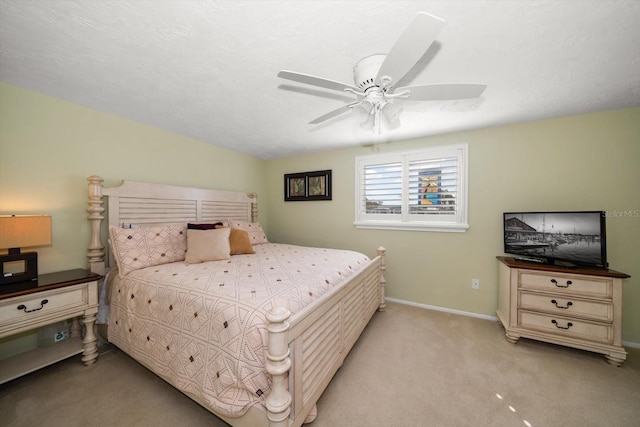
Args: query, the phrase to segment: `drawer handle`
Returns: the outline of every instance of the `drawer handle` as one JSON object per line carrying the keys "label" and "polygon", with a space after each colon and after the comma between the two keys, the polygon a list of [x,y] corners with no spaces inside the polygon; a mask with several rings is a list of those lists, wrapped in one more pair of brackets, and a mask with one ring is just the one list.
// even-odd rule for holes
{"label": "drawer handle", "polygon": [[574,325],[570,322],[568,322],[566,327],[560,326],[558,323],[554,318],[552,321],[551,319],[551,323],[553,323],[557,328],[562,329],[568,330],[569,328],[573,326]]}
{"label": "drawer handle", "polygon": [[566,285],[562,285],[558,283],[559,282],[555,280],[557,279],[551,279],[551,283],[552,283],[557,287],[564,288],[568,288],[572,283],[572,281],[571,280],[567,280],[566,283]]}
{"label": "drawer handle", "polygon": [[28,313],[40,310],[44,307],[44,305],[48,303],[48,301],[47,299],[43,299],[41,302],[41,303],[40,307],[34,309],[28,310],[27,311],[27,307],[23,304],[19,305],[16,309],[21,310],[25,312],[26,313]]}
{"label": "drawer handle", "polygon": [[561,306],[557,304],[559,303],[554,299],[550,301],[552,302],[550,303],[554,304],[557,308],[563,309],[567,309],[571,306],[574,304],[570,301],[569,300],[565,306]]}

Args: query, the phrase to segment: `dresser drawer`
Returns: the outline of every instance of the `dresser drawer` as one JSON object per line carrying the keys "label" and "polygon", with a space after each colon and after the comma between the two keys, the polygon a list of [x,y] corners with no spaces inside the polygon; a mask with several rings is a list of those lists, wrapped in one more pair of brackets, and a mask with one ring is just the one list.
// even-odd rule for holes
{"label": "dresser drawer", "polygon": [[614,315],[614,305],[610,302],[601,302],[576,298],[569,295],[540,294],[522,291],[518,295],[519,298],[518,307],[526,310],[543,311],[548,313],[571,317],[577,317],[599,321],[612,322]]}
{"label": "dresser drawer", "polygon": [[0,331],[13,324],[24,322],[36,322],[41,319],[78,308],[85,308],[89,303],[88,287],[86,283],[72,287],[69,287],[3,300],[0,306]]}
{"label": "dresser drawer", "polygon": [[557,273],[551,273],[536,271],[521,270],[519,274],[518,286],[522,289],[528,289],[555,292],[560,292],[575,295],[580,295],[592,297],[611,298],[613,293],[613,285],[612,280],[605,278],[590,277]]}
{"label": "dresser drawer", "polygon": [[606,323],[600,323],[577,319],[518,310],[518,326],[532,330],[537,330],[555,334],[555,335],[583,339],[605,343],[611,343],[613,340],[613,325]]}

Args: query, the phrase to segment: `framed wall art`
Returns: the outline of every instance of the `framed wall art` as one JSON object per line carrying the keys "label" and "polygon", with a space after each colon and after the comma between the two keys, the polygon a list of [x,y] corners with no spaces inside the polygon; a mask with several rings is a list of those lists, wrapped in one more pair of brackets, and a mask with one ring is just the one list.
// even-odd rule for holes
{"label": "framed wall art", "polygon": [[301,201],[324,200],[331,200],[331,170],[325,170],[321,171],[317,171],[287,174],[284,175],[284,201]]}

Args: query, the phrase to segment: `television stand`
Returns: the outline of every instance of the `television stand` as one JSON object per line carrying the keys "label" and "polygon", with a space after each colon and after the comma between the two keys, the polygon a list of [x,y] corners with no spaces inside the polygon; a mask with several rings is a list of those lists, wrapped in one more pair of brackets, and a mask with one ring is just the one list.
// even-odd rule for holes
{"label": "television stand", "polygon": [[563,261],[555,260],[553,263],[553,265],[559,267],[570,268],[572,269],[577,267],[577,265],[572,263]]}
{"label": "television stand", "polygon": [[543,341],[604,354],[608,362],[614,366],[620,366],[626,359],[627,352],[622,346],[622,280],[631,277],[626,274],[604,268],[583,267],[579,266],[569,267],[555,265],[524,262],[511,257],[499,256],[499,296],[497,316],[504,329],[508,341],[515,344],[521,337]]}
{"label": "television stand", "polygon": [[546,264],[546,261],[540,258],[524,256],[518,256],[514,258],[514,259],[518,261],[535,263],[542,264]]}

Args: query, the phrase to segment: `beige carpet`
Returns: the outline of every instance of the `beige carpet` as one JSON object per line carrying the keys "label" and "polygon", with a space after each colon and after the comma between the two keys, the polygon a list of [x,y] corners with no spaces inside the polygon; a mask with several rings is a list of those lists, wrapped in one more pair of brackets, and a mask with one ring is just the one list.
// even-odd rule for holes
{"label": "beige carpet", "polygon": [[[318,419],[309,427],[364,426],[496,426],[623,427],[640,426],[640,349],[629,349],[628,361],[620,368],[609,366],[601,355],[528,340],[512,345],[505,340],[503,331],[496,322],[454,315],[396,304],[388,304],[387,312],[377,313],[318,403]],[[0,386],[0,426],[80,426],[202,426],[215,427],[227,425],[112,346],[104,345],[97,363],[90,367],[81,366],[78,356]]]}

